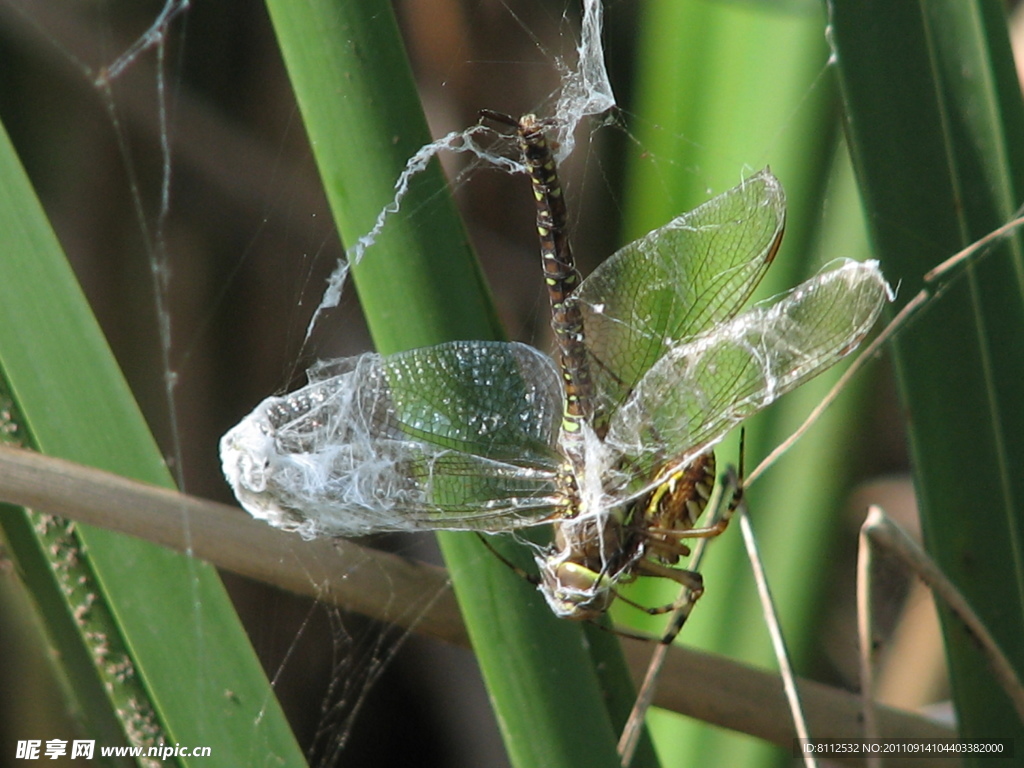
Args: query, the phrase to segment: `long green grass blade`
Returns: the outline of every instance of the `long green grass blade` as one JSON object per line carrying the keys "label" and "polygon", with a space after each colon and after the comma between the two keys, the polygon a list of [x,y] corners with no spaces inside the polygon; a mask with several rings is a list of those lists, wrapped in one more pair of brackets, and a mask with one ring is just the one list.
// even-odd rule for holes
{"label": "long green grass blade", "polygon": [[[922,284],[922,275],[950,255],[1010,219],[1024,198],[1024,116],[1001,4],[968,0],[892,3],[881,0],[835,0],[830,9],[850,143],[876,249],[891,280],[903,282],[902,298],[910,298]],[[1024,524],[1024,412],[1019,386],[1024,377],[1024,262],[1020,237],[1016,237],[964,271],[898,340],[897,355],[900,384],[910,426],[916,485],[928,550],[980,614],[1019,672],[1024,666],[1024,543],[1021,529]],[[964,738],[1016,738],[1019,743],[1024,731],[966,631],[943,610],[943,624],[960,727]]]}
{"label": "long green grass blade", "polygon": [[[234,765],[270,755],[282,765],[304,765],[304,760],[213,567],[133,538],[4,506],[0,518],[10,552],[34,600],[88,733],[100,746],[161,743],[211,747],[211,757],[180,759],[180,765]],[[172,486],[169,473],[8,140],[0,130],[0,360],[5,434],[28,447],[149,482]]]}
{"label": "long green grass blade", "polygon": [[[371,229],[376,216],[394,197],[393,185],[409,159],[429,137],[388,2],[341,3],[324,0],[301,4],[271,0],[268,5],[334,214],[343,238],[350,245]],[[439,539],[512,762],[515,766],[616,765],[616,736],[580,628],[556,619],[532,588],[488,552],[473,535],[440,533]],[[489,339],[501,336],[480,272],[446,190],[446,184],[436,163],[414,179],[409,196],[353,274],[378,350],[391,352],[454,339]],[[624,669],[608,650],[598,664]],[[521,547],[502,550],[522,565]]]}

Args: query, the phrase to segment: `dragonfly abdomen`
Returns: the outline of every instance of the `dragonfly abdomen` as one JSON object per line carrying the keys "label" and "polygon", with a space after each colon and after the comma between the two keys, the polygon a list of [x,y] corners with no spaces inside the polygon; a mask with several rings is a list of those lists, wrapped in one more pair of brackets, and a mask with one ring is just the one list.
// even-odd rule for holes
{"label": "dragonfly abdomen", "polygon": [[552,312],[551,326],[555,337],[565,389],[565,412],[562,429],[568,434],[579,434],[583,423],[592,415],[592,387],[584,344],[583,318],[578,305],[568,300],[582,280],[576,268],[568,238],[566,206],[550,147],[544,134],[544,125],[533,115],[525,115],[519,121],[517,130],[522,154],[531,178],[537,213],[537,229],[540,241],[542,264]]}

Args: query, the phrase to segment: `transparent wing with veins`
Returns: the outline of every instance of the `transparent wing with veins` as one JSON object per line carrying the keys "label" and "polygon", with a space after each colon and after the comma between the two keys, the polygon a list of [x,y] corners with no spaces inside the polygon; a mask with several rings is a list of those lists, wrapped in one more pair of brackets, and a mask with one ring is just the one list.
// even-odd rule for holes
{"label": "transparent wing with veins", "polygon": [[785,220],[785,197],[780,182],[766,168],[737,186],[619,250],[583,281],[571,300],[579,303],[584,316],[584,342],[589,352],[598,416],[594,423],[599,433],[645,374],[677,343],[693,338],[735,315],[745,304],[775,257],[782,237]]}
{"label": "transparent wing with veins", "polygon": [[615,459],[618,487],[606,488],[613,502],[638,496],[721,440],[733,427],[835,363],[854,349],[870,330],[891,292],[875,262],[845,261],[818,274],[772,303],[758,306],[686,342],[673,346],[646,372],[611,419],[605,442]]}
{"label": "transparent wing with veins", "polygon": [[565,501],[555,481],[562,462],[556,447],[563,397],[553,361],[533,348],[517,343],[462,341],[386,356],[371,353],[322,364],[311,371],[309,385],[287,396],[268,398],[221,440],[223,470],[241,503],[253,516],[306,536],[349,536],[381,531],[431,529],[510,530],[536,524],[558,513]]}

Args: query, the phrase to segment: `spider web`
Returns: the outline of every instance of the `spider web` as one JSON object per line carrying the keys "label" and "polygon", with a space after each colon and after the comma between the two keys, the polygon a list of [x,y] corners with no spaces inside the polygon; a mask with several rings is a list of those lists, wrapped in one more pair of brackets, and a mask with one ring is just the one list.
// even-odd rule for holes
{"label": "spider web", "polygon": [[[198,495],[229,500],[213,451],[220,434],[267,393],[289,390],[313,358],[358,353],[370,347],[357,307],[339,287],[324,300],[323,288],[343,256],[263,10],[223,3],[105,4],[85,9],[78,3],[1,1],[0,18],[14,85],[2,114],[180,485]],[[600,41],[612,51],[612,83],[627,82],[636,43],[621,31],[638,22],[638,9],[614,2],[606,10],[616,23],[585,33],[577,4],[526,0],[482,5],[466,12],[440,2],[446,25],[413,2],[398,8],[435,136],[443,137],[410,160],[410,167],[440,151],[512,334],[547,349],[529,200],[522,180],[486,171],[487,164],[511,171],[508,157],[466,142],[479,107],[556,116],[564,129],[560,142],[578,252],[586,272],[615,248],[769,162],[778,170],[778,155],[803,113],[816,109],[828,60],[826,48],[780,114],[750,116],[742,103],[726,121],[763,120],[765,141],[754,151],[723,150],[636,107],[638,95],[626,97],[624,129],[593,132],[589,119],[611,106]],[[465,654],[420,643],[395,661],[392,650],[410,638],[403,629],[368,623],[322,604],[296,603],[246,584],[233,585],[251,634],[279,694],[297,717],[296,731],[319,765],[380,755],[384,742],[409,741],[421,765],[426,739],[457,741],[466,764],[495,764],[494,747],[493,722],[451,717],[458,708],[487,712],[481,691],[444,692],[444,684],[474,673]],[[833,256],[860,256],[827,226],[845,203],[849,180],[836,170],[816,222],[792,223],[788,239],[825,253],[803,271],[808,274]],[[610,157],[637,154],[655,205],[627,211],[618,191],[626,182],[623,166]],[[728,565],[706,576],[713,588],[693,623],[736,608]],[[885,468],[900,462],[899,437],[890,437],[875,461]],[[373,232],[348,248],[348,257],[373,258]],[[50,155],[34,143],[45,138],[68,151]],[[682,168],[690,189],[675,188],[668,176]],[[625,234],[612,231],[606,220],[626,214]],[[633,596],[647,605],[667,602],[651,591]],[[793,285],[797,278],[786,274],[768,293]],[[414,725],[408,711],[420,710],[427,725]],[[422,545],[391,541],[402,553]],[[790,416],[769,414],[767,421],[786,423]],[[803,397],[813,403],[824,384]]]}

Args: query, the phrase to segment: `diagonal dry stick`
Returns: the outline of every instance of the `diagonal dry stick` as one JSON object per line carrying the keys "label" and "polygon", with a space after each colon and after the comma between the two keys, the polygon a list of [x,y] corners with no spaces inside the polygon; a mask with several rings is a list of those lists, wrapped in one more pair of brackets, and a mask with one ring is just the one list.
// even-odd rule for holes
{"label": "diagonal dry stick", "polygon": [[[305,540],[254,520],[241,510],[22,449],[0,446],[0,501],[125,533],[199,557],[227,570],[466,647],[468,639],[443,569],[341,540]],[[672,646],[654,704],[769,741],[788,749],[792,746],[793,733],[782,685],[777,675],[752,668],[722,657]],[[812,733],[821,738],[844,737],[859,733],[859,697],[812,681],[798,681]],[[909,738],[954,738],[953,729],[918,715],[882,706],[877,710],[881,734]],[[635,677],[642,677],[652,644],[624,638],[625,650]],[[930,763],[917,758],[905,765],[926,768]],[[418,608],[432,601],[426,612]]]}

